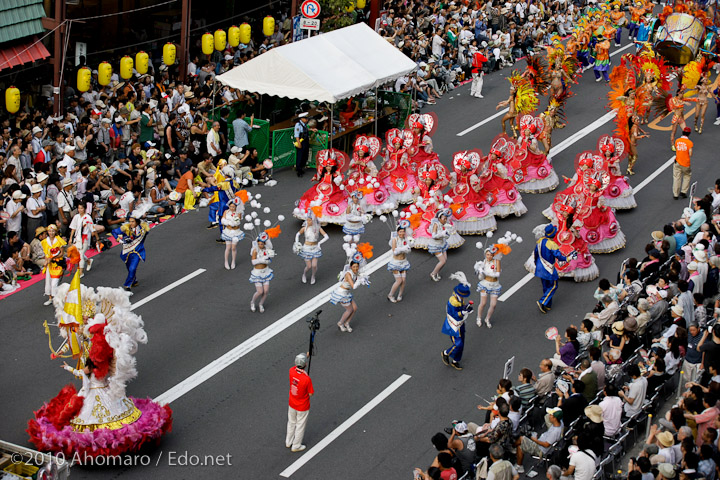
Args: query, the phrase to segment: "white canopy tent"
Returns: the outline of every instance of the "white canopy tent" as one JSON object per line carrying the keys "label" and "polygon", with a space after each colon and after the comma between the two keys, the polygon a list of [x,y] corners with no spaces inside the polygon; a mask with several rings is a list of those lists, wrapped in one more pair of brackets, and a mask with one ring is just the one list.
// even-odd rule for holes
{"label": "white canopy tent", "polygon": [[416,68],[416,64],[364,23],[354,25],[272,49],[261,55],[217,77],[219,81],[231,87],[256,93],[313,101],[333,103],[375,88],[410,72]]}

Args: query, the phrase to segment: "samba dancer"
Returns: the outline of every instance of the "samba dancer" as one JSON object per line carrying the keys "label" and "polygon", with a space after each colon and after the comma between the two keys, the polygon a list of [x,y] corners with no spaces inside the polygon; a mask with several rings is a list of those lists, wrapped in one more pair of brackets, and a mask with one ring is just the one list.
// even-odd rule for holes
{"label": "samba dancer", "polygon": [[362,253],[356,252],[353,256],[352,260],[346,265],[340,275],[340,282],[331,294],[330,302],[333,306],[339,304],[346,309],[337,325],[340,332],[347,332],[351,333],[353,330],[349,323],[358,311],[358,307],[354,299],[352,291],[362,285],[369,285],[369,278],[360,273],[360,264],[363,260]]}
{"label": "samba dancer", "polygon": [[[322,255],[321,245],[330,239],[328,235],[321,226],[312,208],[310,208],[302,227],[297,233],[295,237],[294,252],[304,260],[305,266],[301,279],[302,283],[307,283],[307,272],[311,271],[310,285],[315,285],[319,259]],[[304,242],[300,244],[300,235],[304,235]]]}
{"label": "samba dancer", "polygon": [[402,219],[397,222],[396,230],[393,233],[389,242],[393,256],[388,264],[387,269],[392,273],[395,280],[387,297],[390,302],[394,303],[401,301],[405,289],[407,272],[410,270],[410,263],[407,258],[412,246],[412,237],[407,233],[410,228],[410,223],[407,219]]}
{"label": "samba dancer", "polygon": [[274,276],[273,271],[269,266],[275,256],[275,252],[272,248],[272,242],[267,232],[263,231],[258,236],[251,249],[251,262],[253,266],[249,280],[256,287],[256,291],[252,297],[250,307],[252,312],[256,312],[256,301],[260,300],[257,307],[260,313],[264,313],[264,303],[269,293],[270,283]]}
{"label": "samba dancer", "polygon": [[[220,222],[223,227],[221,234],[221,238],[225,241],[224,266],[227,270],[236,269],[237,246],[238,242],[244,239],[245,235],[241,228],[242,217],[244,210],[244,205],[242,201],[239,197],[235,197],[228,202],[228,209],[224,211]],[[233,257],[230,264],[230,256]]]}

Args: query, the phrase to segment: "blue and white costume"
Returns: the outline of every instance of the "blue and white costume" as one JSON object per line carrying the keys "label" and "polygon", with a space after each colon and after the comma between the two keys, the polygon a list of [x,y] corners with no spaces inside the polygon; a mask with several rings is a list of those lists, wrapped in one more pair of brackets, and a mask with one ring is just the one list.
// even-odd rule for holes
{"label": "blue and white costume", "polygon": [[444,225],[439,220],[437,215],[433,219],[428,229],[431,236],[428,243],[428,252],[434,255],[448,251],[448,240],[454,232],[454,227],[448,219]]}
{"label": "blue and white costume", "polygon": [[149,230],[148,224],[144,222],[132,229],[129,223],[125,224],[120,228],[122,235],[118,237],[122,244],[121,258],[125,263],[128,270],[128,274],[123,287],[127,289],[137,284],[136,274],[140,261],[145,261],[146,257],[144,246],[144,241]]}
{"label": "blue and white costume", "polygon": [[239,241],[244,239],[245,235],[240,227],[242,220],[242,211],[237,210],[234,212],[228,210],[221,218],[221,223],[223,227],[221,237],[225,242],[238,243]]}
{"label": "blue and white costume", "polygon": [[446,316],[441,332],[451,337],[452,346],[442,352],[442,356],[443,362],[457,369],[461,369],[459,362],[461,361],[464,349],[465,325],[465,321],[473,310],[472,305],[465,304],[465,300],[470,296],[470,288],[462,272],[457,272],[450,277],[455,278],[462,279],[460,284],[455,287],[453,293],[449,299],[446,308]]}
{"label": "blue and white costume", "polygon": [[552,299],[557,288],[558,280],[558,274],[555,264],[555,260],[564,261],[568,259],[561,253],[558,246],[553,239],[557,233],[557,227],[550,223],[545,229],[544,235],[536,244],[533,255],[535,262],[535,276],[541,279],[543,294],[537,303],[542,313],[546,313],[552,307]]}
{"label": "blue and white costume", "polygon": [[475,271],[480,280],[477,286],[477,292],[481,292],[486,294],[499,296],[502,290],[501,284],[499,282],[499,278],[500,274],[498,266],[499,262],[494,259],[490,260],[484,260],[478,261],[475,265]]}
{"label": "blue and white costume", "polygon": [[[393,258],[389,262],[387,266],[387,270],[393,272],[395,271],[404,272],[408,271],[411,267],[410,263],[406,256],[411,252],[412,238],[407,235],[403,238],[401,238],[395,234],[394,234],[390,241],[390,245],[392,249]],[[392,248],[392,243],[395,239],[395,248]],[[402,255],[405,258],[399,259]]]}
{"label": "blue and white costume", "polygon": [[[257,284],[267,284],[274,278],[273,270],[268,266],[272,261],[275,254],[270,245],[266,243],[265,248],[260,248],[255,241],[255,243],[251,251],[251,255],[256,252],[256,258],[252,260],[253,268],[249,279],[250,283]],[[262,264],[267,265],[263,268],[256,268],[256,266]]]}
{"label": "blue and white costume", "polygon": [[316,258],[320,258],[322,255],[321,245],[329,239],[329,237],[325,232],[320,240],[320,231],[321,229],[316,218],[314,218],[313,224],[307,227],[307,221],[304,226],[304,243],[299,243],[300,232],[296,233],[295,242],[293,248],[296,254],[305,260],[310,260]]}
{"label": "blue and white costume", "polygon": [[352,197],[348,205],[348,209],[343,226],[343,233],[350,235],[356,236],[355,242],[359,241],[359,236],[365,232],[364,219],[365,212],[360,202],[356,203],[353,199],[357,197],[362,197],[362,192],[357,191],[352,193]]}
{"label": "blue and white costume", "polygon": [[[342,273],[342,279],[335,289],[331,292],[330,302],[333,306],[339,304],[344,306],[352,303],[353,298],[352,290],[358,286],[358,275],[349,270]],[[346,273],[349,273],[354,286],[351,286],[349,282],[346,281]]]}

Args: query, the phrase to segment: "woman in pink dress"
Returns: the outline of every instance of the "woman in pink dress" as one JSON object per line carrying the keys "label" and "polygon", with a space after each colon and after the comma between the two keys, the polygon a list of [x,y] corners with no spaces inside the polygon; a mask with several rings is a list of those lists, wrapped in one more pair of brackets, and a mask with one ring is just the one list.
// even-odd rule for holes
{"label": "woman in pink dress", "polygon": [[386,134],[387,145],[384,154],[384,161],[378,177],[389,193],[393,204],[408,204],[414,201],[413,191],[417,186],[416,172],[412,168],[412,164],[409,160],[408,150],[412,145],[413,139],[412,132],[408,130],[391,129]]}
{"label": "woman in pink dress", "polygon": [[450,175],[451,181],[449,195],[452,201],[449,207],[456,230],[460,234],[481,234],[497,229],[497,224],[495,218],[491,211],[491,207],[480,194],[481,183],[476,173],[481,163],[482,155],[479,151],[472,150],[456,153],[453,157],[453,171]]}
{"label": "woman in pink dress", "polygon": [[349,165],[349,159],[345,153],[336,149],[326,149],[318,152],[316,160],[317,172],[312,180],[319,182],[306,191],[298,201],[293,213],[296,218],[303,220],[308,209],[314,206],[321,206],[321,214],[316,216],[321,224],[330,223],[341,225],[345,224],[345,213],[348,203],[348,194],[343,183],[343,176],[341,172]]}
{"label": "woman in pink dress", "polygon": [[575,217],[581,224],[579,232],[583,240],[588,243],[588,248],[591,253],[609,253],[624,247],[626,240],[615,217],[613,209],[605,205],[603,194],[609,183],[609,176],[603,172],[588,169],[584,174],[582,180],[583,194],[578,197]]}
{"label": "woman in pink dress", "polygon": [[626,153],[625,144],[621,138],[607,135],[602,135],[598,141],[598,149],[601,153],[603,160],[602,170],[610,176],[609,183],[603,193],[604,204],[617,210],[636,208],[637,204],[634,198],[633,189],[629,184],[626,177],[622,173],[619,165]]}
{"label": "woman in pink dress", "polygon": [[586,151],[577,155],[575,161],[575,174],[570,178],[563,176],[564,183],[568,185],[562,191],[557,193],[553,203],[541,213],[551,221],[556,218],[555,201],[558,197],[564,197],[573,196],[573,198],[577,198],[583,194],[583,186],[582,182],[578,182],[578,178],[583,178],[584,173],[589,170],[601,165],[603,162],[601,157],[590,151]]}
{"label": "woman in pink dress", "polygon": [[367,213],[378,215],[389,212],[397,208],[397,204],[391,196],[384,184],[379,180],[377,168],[373,160],[380,151],[381,141],[377,136],[357,136],[349,169],[345,181],[346,191],[350,194],[358,190],[362,193]]}
{"label": "woman in pink dress", "polygon": [[524,204],[521,196],[518,192],[514,183],[508,177],[508,170],[505,163],[514,157],[515,143],[500,135],[494,140],[488,156],[484,158],[478,169],[478,177],[480,184],[479,196],[490,206],[490,213],[497,217],[504,218],[512,214],[520,216],[527,212],[527,208]]}
{"label": "woman in pink dress", "polygon": [[516,184],[518,191],[529,193],[542,193],[554,190],[559,185],[559,180],[548,158],[539,148],[535,135],[543,130],[543,120],[525,114],[520,120],[521,133],[516,143],[515,158],[509,162],[509,175]]}
{"label": "woman in pink dress", "polygon": [[425,114],[411,114],[407,121],[413,136],[413,140],[411,145],[408,150],[410,161],[415,164],[415,170],[424,162],[428,160],[437,160],[438,156],[433,150],[433,143],[431,137],[436,130],[437,126],[437,116],[433,113]]}
{"label": "woman in pink dress", "polygon": [[[577,193],[557,193],[551,209],[553,216],[551,223],[557,227],[557,232],[553,240],[558,246],[560,251],[568,259],[564,262],[555,262],[559,277],[572,278],[577,282],[591,281],[599,276],[599,271],[594,259],[580,233],[581,223],[577,219],[575,215],[578,198]],[[535,272],[535,262],[532,253],[524,265],[529,272]],[[538,237],[542,237],[544,231],[547,224],[541,224],[532,231]]]}

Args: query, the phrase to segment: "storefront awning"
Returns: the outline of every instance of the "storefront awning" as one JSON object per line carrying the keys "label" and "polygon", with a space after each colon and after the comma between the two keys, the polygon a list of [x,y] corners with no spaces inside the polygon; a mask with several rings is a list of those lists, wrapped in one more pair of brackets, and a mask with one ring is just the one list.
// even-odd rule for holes
{"label": "storefront awning", "polygon": [[32,40],[26,43],[22,43],[0,49],[0,71],[6,70],[17,66],[45,59],[51,55],[42,43],[33,38]]}

